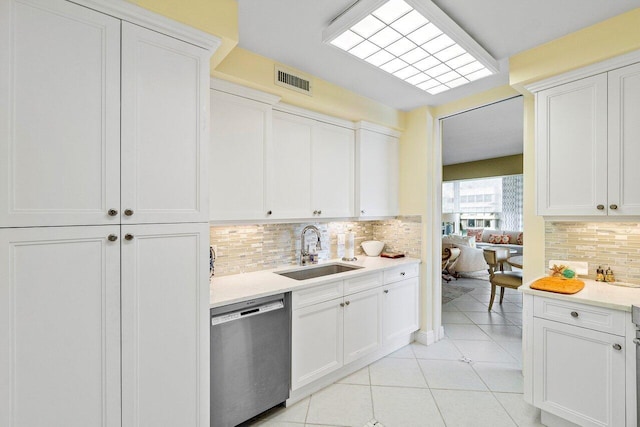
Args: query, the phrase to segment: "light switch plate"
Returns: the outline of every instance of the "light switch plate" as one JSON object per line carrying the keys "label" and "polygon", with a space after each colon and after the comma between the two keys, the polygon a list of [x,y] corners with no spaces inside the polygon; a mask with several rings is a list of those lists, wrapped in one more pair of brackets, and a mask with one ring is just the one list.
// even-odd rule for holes
{"label": "light switch plate", "polygon": [[554,264],[557,265],[564,265],[575,271],[576,275],[580,276],[584,276],[588,275],[588,262],[577,261],[561,260],[549,260],[549,268],[552,268]]}

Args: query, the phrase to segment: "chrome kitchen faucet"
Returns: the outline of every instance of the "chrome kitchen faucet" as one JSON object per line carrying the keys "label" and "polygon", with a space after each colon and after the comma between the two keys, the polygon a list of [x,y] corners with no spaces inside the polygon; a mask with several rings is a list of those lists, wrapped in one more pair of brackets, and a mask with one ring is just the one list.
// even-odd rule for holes
{"label": "chrome kitchen faucet", "polygon": [[320,232],[316,226],[310,225],[304,227],[301,233],[301,252],[300,265],[314,264],[318,263],[317,256],[311,261],[310,256],[309,250],[305,246],[305,234],[308,230],[312,230],[316,234],[317,238],[316,250],[321,250],[321,236]]}

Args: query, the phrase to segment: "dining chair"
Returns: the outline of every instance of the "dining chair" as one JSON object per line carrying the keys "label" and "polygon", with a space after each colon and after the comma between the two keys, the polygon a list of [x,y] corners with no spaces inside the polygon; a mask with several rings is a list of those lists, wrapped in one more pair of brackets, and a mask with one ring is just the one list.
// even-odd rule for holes
{"label": "dining chair", "polygon": [[490,249],[484,249],[483,254],[486,261],[489,266],[488,270],[490,275],[489,280],[491,284],[491,295],[488,310],[491,311],[495,296],[497,286],[501,287],[500,294],[500,298],[499,303],[502,304],[504,295],[505,288],[516,289],[522,285],[522,273],[519,271],[505,271],[504,264],[508,260],[510,253],[508,248],[494,248]]}
{"label": "dining chair", "polygon": [[443,248],[442,255],[442,279],[446,281],[446,282],[450,282],[453,277],[457,279],[456,275],[451,273],[448,269],[453,267],[457,261],[459,257],[461,252],[459,248],[452,247],[450,248]]}

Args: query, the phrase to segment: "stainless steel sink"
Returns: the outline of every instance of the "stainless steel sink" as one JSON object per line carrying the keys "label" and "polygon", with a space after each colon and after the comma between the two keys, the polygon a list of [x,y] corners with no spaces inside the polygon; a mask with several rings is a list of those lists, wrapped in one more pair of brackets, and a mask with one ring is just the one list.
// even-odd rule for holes
{"label": "stainless steel sink", "polygon": [[335,274],[355,270],[363,267],[333,263],[335,264],[327,264],[315,267],[308,267],[298,270],[291,271],[275,272],[277,274],[297,280],[303,280]]}

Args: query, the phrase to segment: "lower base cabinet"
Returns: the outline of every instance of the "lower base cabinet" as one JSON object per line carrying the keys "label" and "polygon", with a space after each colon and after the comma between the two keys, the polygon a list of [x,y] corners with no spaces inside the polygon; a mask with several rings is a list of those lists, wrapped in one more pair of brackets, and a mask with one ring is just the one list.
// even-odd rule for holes
{"label": "lower base cabinet", "polygon": [[625,405],[625,343],[624,337],[534,317],[533,331],[534,337],[534,366],[533,371],[534,393],[534,405],[548,412],[582,426],[624,426],[626,422]]}
{"label": "lower base cabinet", "polygon": [[[336,298],[319,301],[315,301],[310,305],[299,308],[294,304],[292,315],[292,390],[296,390],[317,380],[355,361],[382,349],[385,345],[400,337],[409,335],[418,329],[418,296],[419,280],[417,276],[385,285],[378,285],[374,288]],[[335,286],[325,284],[320,286],[331,290],[343,288],[337,281]],[[294,301],[297,299],[294,291]]]}
{"label": "lower base cabinet", "polygon": [[0,311],[0,426],[32,427],[139,426],[208,426],[208,294],[207,255],[209,228],[206,224],[196,224],[23,228],[0,229]]}

